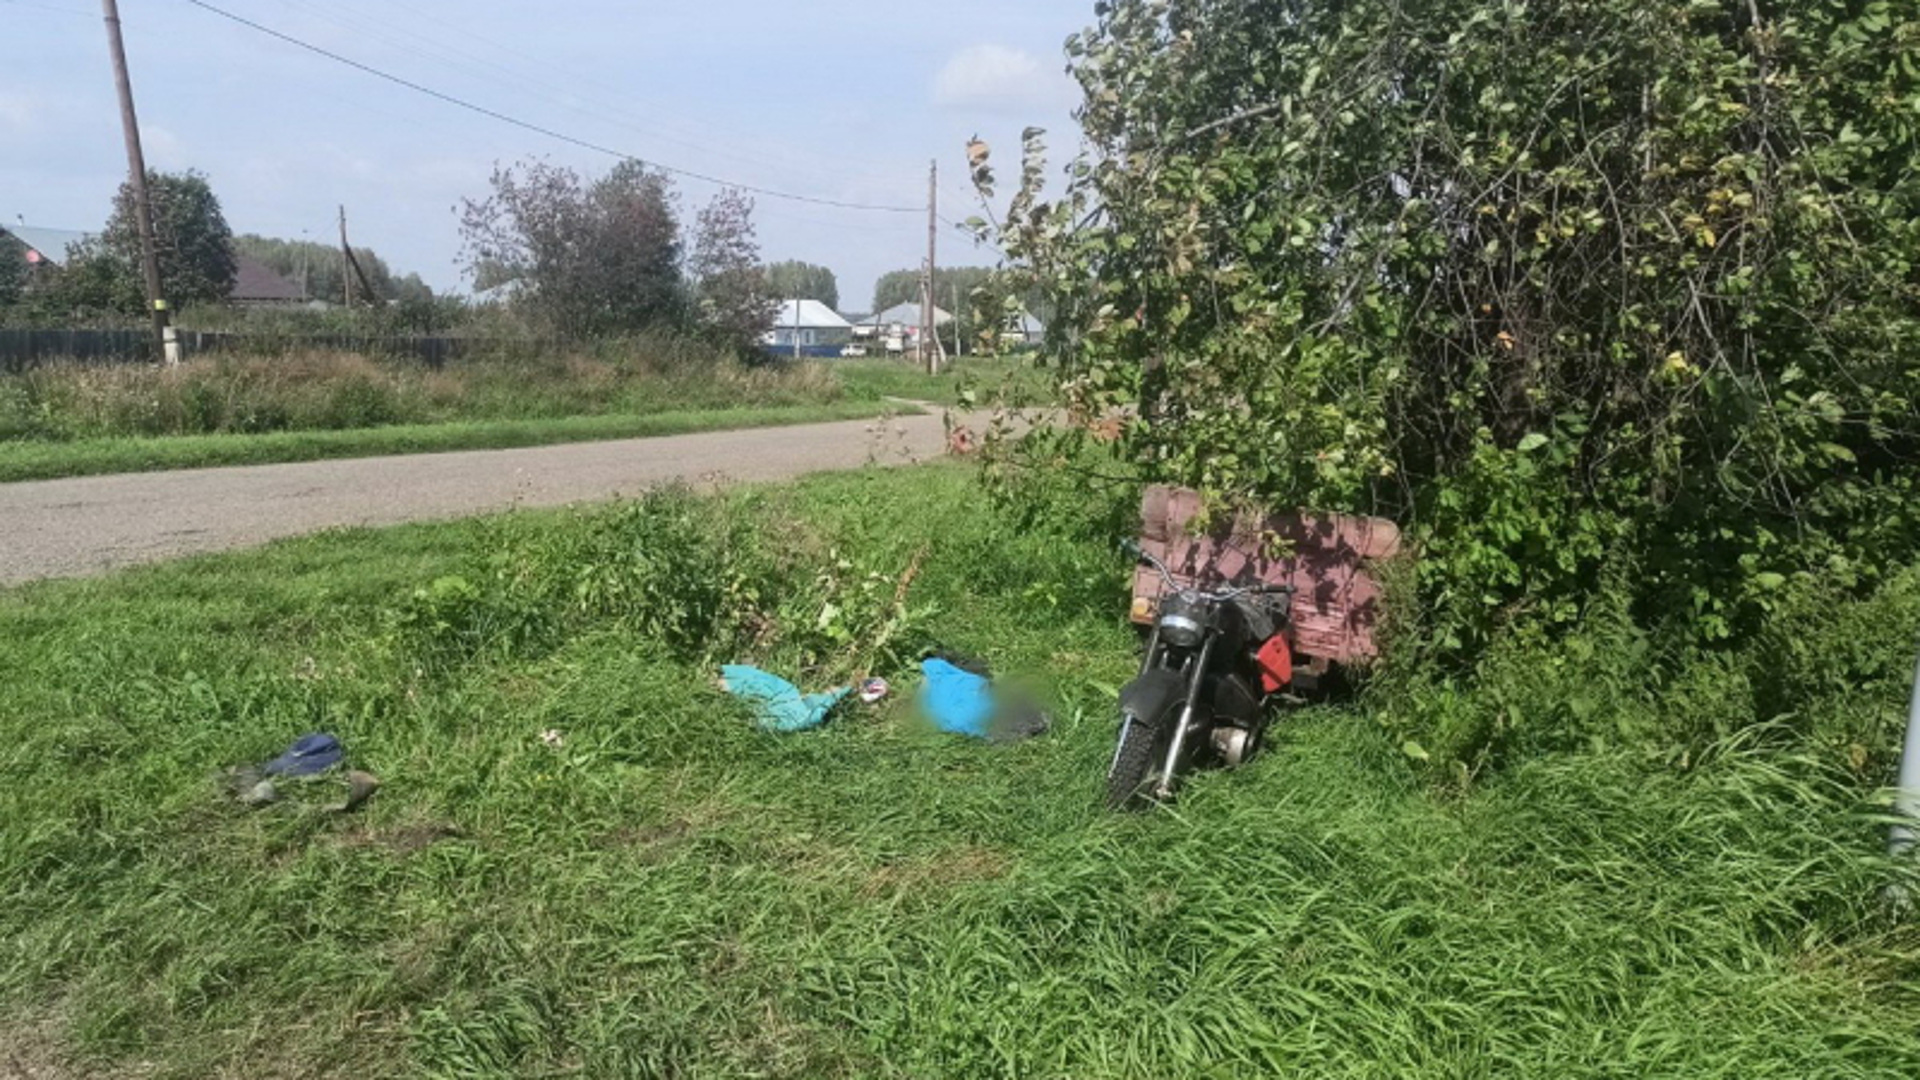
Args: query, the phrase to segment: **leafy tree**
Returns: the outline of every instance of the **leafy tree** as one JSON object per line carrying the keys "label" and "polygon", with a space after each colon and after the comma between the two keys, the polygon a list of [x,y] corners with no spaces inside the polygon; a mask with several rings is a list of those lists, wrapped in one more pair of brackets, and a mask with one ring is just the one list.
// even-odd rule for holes
{"label": "leafy tree", "polygon": [[410,272],[401,277],[392,278],[392,295],[395,300],[405,302],[428,302],[435,299],[434,291],[417,272]]}
{"label": "leafy tree", "polygon": [[385,312],[394,330],[401,333],[431,335],[445,333],[458,327],[469,320],[471,313],[465,300],[457,295],[436,296],[422,283],[419,292],[407,287],[403,281],[398,296]]}
{"label": "leafy tree", "polygon": [[[1220,501],[1384,513],[1409,524],[1420,537],[1428,639],[1468,651],[1514,621],[1569,625],[1615,565],[1632,565],[1624,590],[1642,614],[1711,640],[1751,629],[1791,578],[1863,584],[1920,548],[1920,302],[1913,263],[1920,236],[1920,39],[1887,2],[1654,0],[1434,1],[1101,0],[1096,26],[1068,40],[1069,63],[1084,92],[1085,146],[1059,199],[1042,202],[1043,133],[1029,131],[1020,180],[1000,221],[974,221],[1053,302],[1054,343],[1088,409],[1140,405],[1124,447],[1156,477],[1195,484]],[[987,147],[970,153],[983,192],[996,186]]]}
{"label": "leafy tree", "polygon": [[753,200],[742,191],[730,188],[721,190],[697,216],[694,249],[689,263],[701,324],[728,347],[745,357],[758,357],[761,338],[772,327],[776,304],[769,294],[752,221]]}
{"label": "leafy tree", "polygon": [[[972,291],[987,283],[993,275],[992,267],[961,267],[935,268],[935,306],[951,311],[955,309],[956,289],[960,308],[965,309]],[[885,273],[876,282],[873,311],[877,312],[902,303],[918,304],[921,299],[921,272],[917,269],[904,269]]]}
{"label": "leafy tree", "polygon": [[60,268],[45,275],[45,289],[36,287],[30,295],[32,306],[43,318],[68,319],[112,312],[143,313],[144,289],[136,269],[129,266],[123,258],[108,251],[100,238],[90,237],[68,248],[66,261]]}
{"label": "leafy tree", "polygon": [[26,260],[27,248],[10,234],[0,233],[0,307],[8,307],[19,301],[25,289],[30,268]]}
{"label": "leafy tree", "polygon": [[812,299],[838,310],[839,296],[836,277],[831,269],[825,266],[792,260],[772,263],[766,267],[766,277],[769,290],[776,299]]}
{"label": "leafy tree", "polygon": [[[213,303],[226,299],[236,274],[231,231],[205,175],[194,171],[176,174],[149,171],[147,179],[163,295],[175,307],[195,303]],[[118,265],[121,277],[116,306],[139,310],[144,308],[144,289],[141,270],[142,244],[135,218],[132,184],[122,183],[101,237],[102,250]]]}
{"label": "leafy tree", "polygon": [[622,333],[683,319],[686,300],[680,272],[681,246],[668,178],[633,162],[622,162],[604,177],[589,182],[570,169],[533,161],[516,167],[495,168],[490,197],[462,201],[461,228],[470,275],[477,281],[484,275],[521,284],[520,303],[556,333],[580,337]]}
{"label": "leafy tree", "polygon": [[[234,238],[233,244],[235,252],[257,260],[290,280],[304,284],[309,298],[339,302],[344,296],[343,275],[351,272],[344,267],[340,247],[315,241],[272,238],[251,234],[244,234]],[[397,279],[388,264],[371,248],[355,246],[354,254],[379,300],[402,300],[410,297],[431,298],[431,290],[415,273]],[[363,291],[356,279],[355,287],[356,297]]]}

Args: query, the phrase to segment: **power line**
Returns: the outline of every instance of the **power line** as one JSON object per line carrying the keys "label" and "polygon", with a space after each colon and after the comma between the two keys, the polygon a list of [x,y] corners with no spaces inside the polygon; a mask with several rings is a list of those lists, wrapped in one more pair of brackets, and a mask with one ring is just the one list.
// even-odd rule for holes
{"label": "power line", "polygon": [[412,81],[323,48],[200,0],[186,0],[187,3],[271,37],[384,80],[478,114],[551,138],[602,154],[647,165],[666,173],[779,199],[843,209],[897,213],[921,213],[924,207],[861,203],[804,195],[742,183],[645,159],[518,118]]}
{"label": "power line", "polygon": [[[345,25],[350,22],[394,42],[393,32],[408,40],[405,48],[432,53],[438,51],[449,64],[470,68],[477,64],[501,73],[538,95],[582,116],[605,121],[640,135],[753,166],[806,172],[818,177],[845,175],[842,169],[829,174],[825,169],[787,159],[777,159],[693,141],[727,133],[702,124],[699,136],[688,135],[694,129],[677,124],[669,117],[649,114],[645,124],[633,122],[640,114],[621,104],[630,91],[602,83],[579,71],[569,71],[570,80],[592,88],[613,99],[598,104],[581,101],[576,90],[528,74],[452,44],[446,38],[456,34],[519,60],[530,59],[521,48],[477,34],[458,22],[442,19],[392,0],[382,3],[378,17],[336,0],[323,5],[300,0],[280,0],[285,4],[310,11],[317,17]],[[396,12],[435,27],[431,35],[407,28]],[[898,161],[882,164],[876,159],[864,159],[881,171],[897,169]],[[553,66],[534,61],[542,69]]]}

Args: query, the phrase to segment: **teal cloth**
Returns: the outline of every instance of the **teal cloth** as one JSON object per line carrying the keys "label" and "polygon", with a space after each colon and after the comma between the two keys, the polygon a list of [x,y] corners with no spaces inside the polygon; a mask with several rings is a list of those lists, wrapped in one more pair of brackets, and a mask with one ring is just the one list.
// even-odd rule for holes
{"label": "teal cloth", "polygon": [[754,667],[743,665],[724,665],[721,670],[725,690],[751,705],[758,726],[764,731],[786,733],[812,729],[824,723],[828,715],[852,690],[849,686],[824,692],[804,695],[790,682]]}

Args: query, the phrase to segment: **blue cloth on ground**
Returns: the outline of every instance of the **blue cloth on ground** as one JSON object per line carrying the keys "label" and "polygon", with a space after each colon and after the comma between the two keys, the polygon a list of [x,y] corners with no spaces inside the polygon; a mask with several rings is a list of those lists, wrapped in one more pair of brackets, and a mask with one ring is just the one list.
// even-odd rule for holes
{"label": "blue cloth on ground", "polygon": [[944,731],[983,738],[988,738],[994,703],[988,678],[964,670],[942,659],[929,657],[921,662],[924,679],[920,695],[921,707],[936,726]]}
{"label": "blue cloth on ground", "polygon": [[806,730],[820,726],[834,707],[852,691],[850,686],[804,696],[793,684],[759,669],[744,665],[726,665],[721,668],[724,690],[749,703],[761,730],[784,733]]}
{"label": "blue cloth on ground", "polygon": [[310,733],[297,738],[286,752],[261,767],[266,775],[293,777],[310,776],[340,764],[344,757],[344,749],[334,735],[323,733]]}

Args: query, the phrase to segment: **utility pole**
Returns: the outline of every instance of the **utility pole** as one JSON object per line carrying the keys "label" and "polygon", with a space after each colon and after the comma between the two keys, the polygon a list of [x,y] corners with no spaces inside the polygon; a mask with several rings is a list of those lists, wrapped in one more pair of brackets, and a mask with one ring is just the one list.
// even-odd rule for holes
{"label": "utility pole", "polygon": [[169,316],[168,306],[163,296],[146,170],[126,59],[116,0],[102,0],[103,17],[106,26],[121,112],[136,225],[140,235],[144,283],[159,356],[169,365],[177,365],[180,359],[179,348]]}
{"label": "utility pole", "polygon": [[928,373],[937,375],[939,371],[938,344],[935,334],[935,319],[933,308],[935,290],[937,195],[937,158],[930,162],[928,198],[928,250],[923,291],[921,345],[926,360]]}
{"label": "utility pole", "polygon": [[796,362],[801,358],[800,327],[801,322],[800,313],[801,301],[797,294],[793,300],[793,307],[794,315],[793,319],[792,336],[793,357]]}
{"label": "utility pole", "polygon": [[350,312],[353,304],[353,279],[350,248],[348,241],[344,204],[339,209],[339,226],[342,255],[342,273],[344,305]]}

